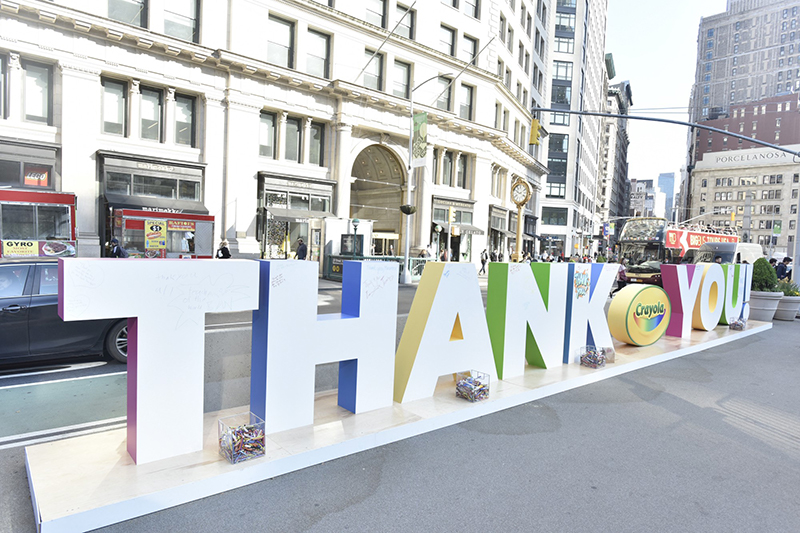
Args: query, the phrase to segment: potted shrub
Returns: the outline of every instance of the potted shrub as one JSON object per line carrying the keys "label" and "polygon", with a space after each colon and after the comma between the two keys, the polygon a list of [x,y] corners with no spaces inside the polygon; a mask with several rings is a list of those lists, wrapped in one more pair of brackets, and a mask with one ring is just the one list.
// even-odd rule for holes
{"label": "potted shrub", "polygon": [[753,277],[751,286],[750,309],[749,319],[760,321],[772,321],[779,302],[783,296],[783,293],[777,291],[777,275],[766,259],[762,257],[755,261],[753,271]]}
{"label": "potted shrub", "polygon": [[777,289],[783,294],[783,298],[779,302],[774,318],[780,320],[785,320],[792,321],[800,310],[800,287],[789,279],[780,281],[777,285]]}

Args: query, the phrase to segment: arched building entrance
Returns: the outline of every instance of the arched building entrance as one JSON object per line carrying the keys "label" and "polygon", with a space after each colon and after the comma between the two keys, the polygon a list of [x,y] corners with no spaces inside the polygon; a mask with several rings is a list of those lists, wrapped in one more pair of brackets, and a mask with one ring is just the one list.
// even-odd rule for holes
{"label": "arched building entrance", "polygon": [[373,242],[364,244],[371,247],[364,251],[369,255],[402,255],[401,238],[403,231],[403,216],[399,208],[403,201],[403,193],[404,173],[402,164],[390,150],[380,145],[371,145],[360,152],[356,158],[351,173],[352,178],[350,213],[350,217],[373,221]]}

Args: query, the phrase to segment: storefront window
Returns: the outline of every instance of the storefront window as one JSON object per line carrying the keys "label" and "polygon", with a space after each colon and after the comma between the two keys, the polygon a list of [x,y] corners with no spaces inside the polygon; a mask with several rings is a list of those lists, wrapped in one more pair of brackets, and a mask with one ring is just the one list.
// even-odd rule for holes
{"label": "storefront window", "polygon": [[17,205],[7,204],[2,206],[2,240],[15,239],[26,240],[31,238],[36,234],[35,227],[35,206],[29,205]]}
{"label": "storefront window", "polygon": [[280,192],[265,192],[266,202],[266,207],[276,207],[284,209],[288,207],[287,198],[287,194]]}
{"label": "storefront window", "polygon": [[20,163],[15,161],[0,161],[0,185],[14,187],[19,186],[20,182]]}
{"label": "storefront window", "polygon": [[318,197],[312,196],[310,206],[312,211],[326,212],[329,211],[329,207],[330,199],[326,197]]}
{"label": "storefront window", "polygon": [[289,194],[289,208],[293,209],[304,210],[309,210],[309,195],[301,195]]}
{"label": "storefront window", "polygon": [[69,206],[37,206],[37,239],[42,240],[58,239],[65,240],[69,240],[71,236]]}
{"label": "storefront window", "polygon": [[106,192],[111,193],[129,195],[131,194],[131,176],[127,174],[112,172],[108,172],[106,175]]}
{"label": "storefront window", "polygon": [[160,178],[145,176],[133,175],[133,191],[134,195],[141,196],[173,199],[177,198],[177,180]]}
{"label": "storefront window", "polygon": [[200,201],[200,191],[201,193],[200,183],[191,181],[183,180],[179,180],[179,199],[184,200]]}

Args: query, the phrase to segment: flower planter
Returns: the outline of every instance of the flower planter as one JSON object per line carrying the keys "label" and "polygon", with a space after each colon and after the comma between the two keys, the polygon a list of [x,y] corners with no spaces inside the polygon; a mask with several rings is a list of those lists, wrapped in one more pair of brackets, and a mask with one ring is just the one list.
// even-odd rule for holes
{"label": "flower planter", "polygon": [[752,320],[767,322],[772,321],[779,303],[783,296],[781,292],[771,292],[751,291],[750,304],[750,312],[749,319]]}
{"label": "flower planter", "polygon": [[800,296],[784,296],[780,301],[775,312],[774,319],[781,320],[793,321],[795,317],[800,309]]}

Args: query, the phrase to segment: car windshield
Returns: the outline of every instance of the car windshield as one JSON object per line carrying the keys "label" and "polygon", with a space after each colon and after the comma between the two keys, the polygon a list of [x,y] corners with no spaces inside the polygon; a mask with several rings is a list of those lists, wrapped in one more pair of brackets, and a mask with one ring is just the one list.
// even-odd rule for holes
{"label": "car windshield", "polygon": [[627,262],[630,271],[650,272],[660,272],[660,268],[663,258],[663,245],[655,243],[642,243],[638,244],[630,243],[626,243],[623,247],[622,252],[622,256]]}
{"label": "car windshield", "polygon": [[728,251],[700,250],[702,251],[698,251],[694,259],[694,263],[708,263],[715,262],[715,258],[720,255],[723,263],[734,263],[734,251]]}

